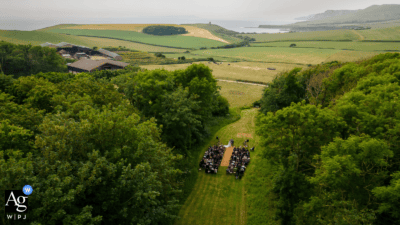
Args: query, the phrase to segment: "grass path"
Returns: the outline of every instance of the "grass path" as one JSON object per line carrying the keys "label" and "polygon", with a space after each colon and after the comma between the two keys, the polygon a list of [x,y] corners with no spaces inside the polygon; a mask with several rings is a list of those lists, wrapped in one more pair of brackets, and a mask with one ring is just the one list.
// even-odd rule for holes
{"label": "grass path", "polygon": [[360,40],[361,41],[365,39],[364,36],[363,36],[358,32],[355,30],[353,30],[351,31],[360,37],[359,41]]}
{"label": "grass path", "polygon": [[[193,225],[197,224],[202,225],[243,225],[247,224],[247,210],[246,179],[247,173],[252,171],[246,171],[244,177],[240,180],[236,180],[234,176],[230,175],[226,175],[226,167],[221,166],[216,175],[209,174],[205,174],[203,169],[199,173],[196,183],[191,193],[184,204],[179,213],[181,219],[176,221],[175,225],[185,225],[189,224]],[[241,119],[236,122],[222,128],[216,134],[221,140],[223,144],[227,144],[232,137],[237,145],[241,145],[246,139],[250,140],[250,146],[254,146],[255,130],[255,117],[257,114],[257,109],[250,109],[241,111]],[[251,153],[251,158],[255,156],[255,153]],[[204,152],[199,155],[200,160]],[[242,133],[247,134],[246,138]],[[248,168],[251,168],[252,161]],[[239,139],[238,133],[241,134]]]}

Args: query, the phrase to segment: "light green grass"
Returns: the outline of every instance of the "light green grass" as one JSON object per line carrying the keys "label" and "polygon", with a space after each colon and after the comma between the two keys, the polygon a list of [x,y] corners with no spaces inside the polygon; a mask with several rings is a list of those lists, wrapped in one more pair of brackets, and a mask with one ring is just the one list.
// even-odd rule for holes
{"label": "light green grass", "polygon": [[[296,65],[297,64],[276,63],[270,63],[248,62],[223,62],[222,64],[218,65],[212,63],[204,62],[194,62],[197,64],[202,63],[209,67],[212,71],[213,77],[217,79],[230,80],[236,81],[237,80],[243,80],[259,82],[267,82],[271,81],[279,73],[291,70],[296,67],[305,68],[308,66]],[[191,64],[175,64],[171,65],[142,65],[141,67],[151,70],[156,69],[165,69],[171,71],[179,69],[185,69]],[[269,66],[274,68],[277,70],[268,70]]]}
{"label": "light green grass", "polygon": [[253,102],[257,101],[257,100],[261,99],[264,87],[265,86],[260,86],[248,84],[237,83],[233,83],[229,82],[219,81],[217,86],[221,86],[221,88],[220,92],[223,97],[227,98],[227,99],[229,103],[232,108],[236,107],[251,106]]}
{"label": "light green grass", "polygon": [[292,43],[297,45],[293,48],[329,48],[341,50],[344,49],[350,50],[367,51],[374,51],[395,50],[400,51],[400,42],[393,42],[389,43],[381,42],[344,42],[322,41],[289,41],[285,42],[278,42],[258,43],[254,43],[250,45],[256,47],[266,46],[285,47],[289,47]]}
{"label": "light green grass", "polygon": [[324,31],[302,32],[289,33],[273,34],[247,34],[245,35],[256,39],[257,42],[275,41],[296,40],[334,40],[332,41],[341,40],[359,40],[360,38],[359,36],[350,30],[333,30],[329,31]]}
{"label": "light green grass", "polygon": [[48,42],[55,44],[62,42],[66,42],[77,45],[81,45],[89,47],[93,47],[96,46],[100,48],[112,46],[113,47],[124,46],[129,49],[147,52],[182,52],[187,51],[183,49],[171,48],[162,47],[131,42],[105,38],[89,37],[67,35],[41,31],[10,31],[0,30],[0,39],[11,43],[18,44],[24,44],[39,45]]}
{"label": "light green grass", "polygon": [[[218,225],[222,224],[237,225],[242,225],[247,224],[248,210],[249,204],[247,198],[247,193],[246,188],[252,185],[247,178],[249,173],[255,173],[256,169],[254,165],[259,153],[251,153],[251,162],[246,171],[244,177],[240,180],[236,180],[233,175],[226,175],[226,167],[220,167],[217,175],[205,174],[203,170],[198,172],[199,174],[193,189],[183,205],[179,213],[181,219],[176,221],[175,225],[188,224],[193,225],[197,224],[206,225]],[[242,111],[240,120],[219,130],[215,135],[219,137],[225,145],[232,137],[237,144],[243,143],[246,138],[238,138],[236,133],[245,133],[254,135],[255,121],[255,116],[258,114],[256,109]],[[257,138],[250,138],[250,146],[253,146]],[[205,152],[201,152],[197,159],[200,160]],[[209,144],[214,144],[214,140]]]}
{"label": "light green grass", "polygon": [[55,29],[50,31],[50,32],[70,34],[73,35],[81,35],[99,37],[113,38],[118,39],[137,42],[156,45],[165,46],[185,48],[215,47],[225,45],[225,43],[217,41],[204,38],[185,36],[173,35],[175,36],[156,36],[132,31],[110,30],[95,30],[73,29]]}
{"label": "light green grass", "polygon": [[361,30],[358,31],[361,35],[365,37],[365,40],[395,40],[400,41],[400,26],[395,26],[397,27],[392,27],[381,29]]}
{"label": "light green grass", "polygon": [[235,58],[239,60],[243,60],[259,62],[278,63],[287,63],[304,65],[307,64],[317,64],[322,62],[331,55],[336,53],[341,50],[327,49],[322,49],[290,48],[268,47],[269,48],[261,47],[240,47],[242,48],[222,49],[215,49],[199,50],[191,52],[193,54],[198,54],[199,56],[210,57],[216,56],[223,57]]}

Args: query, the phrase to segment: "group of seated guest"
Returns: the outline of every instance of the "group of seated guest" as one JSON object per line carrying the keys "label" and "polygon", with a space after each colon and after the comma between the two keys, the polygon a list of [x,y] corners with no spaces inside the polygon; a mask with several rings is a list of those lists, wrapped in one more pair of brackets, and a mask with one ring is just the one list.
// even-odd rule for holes
{"label": "group of seated guest", "polygon": [[225,147],[221,145],[219,146],[213,145],[215,146],[210,146],[206,152],[205,153],[203,158],[199,164],[199,169],[200,171],[202,167],[203,168],[205,169],[205,173],[217,173],[219,165],[220,165],[225,151]]}
{"label": "group of seated guest", "polygon": [[240,147],[238,148],[234,148],[233,151],[230,161],[230,166],[229,164],[227,171],[226,169],[227,174],[235,174],[236,178],[236,179],[241,178],[244,174],[246,167],[250,161],[250,151],[245,148]]}

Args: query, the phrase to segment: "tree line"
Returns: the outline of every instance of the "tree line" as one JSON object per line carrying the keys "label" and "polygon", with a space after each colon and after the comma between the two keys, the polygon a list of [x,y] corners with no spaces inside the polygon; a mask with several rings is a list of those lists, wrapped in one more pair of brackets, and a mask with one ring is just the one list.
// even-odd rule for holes
{"label": "tree line", "polygon": [[282,224],[400,224],[400,132],[399,96],[400,92],[400,53],[386,53],[361,62],[343,63],[336,61],[315,66],[305,71],[297,68],[276,77],[265,90],[261,103],[261,113],[257,121],[257,133],[262,137],[262,144],[265,148],[263,154],[279,171],[274,177],[273,191],[277,198],[276,219]]}
{"label": "tree line", "polygon": [[[33,75],[28,72],[19,76],[0,74],[0,184],[1,188],[0,200],[4,202],[4,190],[20,189],[27,184],[33,186],[33,194],[29,196],[29,210],[27,217],[32,224],[171,224],[176,217],[183,180],[181,171],[185,170],[187,158],[191,156],[191,147],[201,142],[208,134],[211,119],[227,114],[229,107],[228,101],[219,94],[219,88],[208,67],[194,64],[186,69],[170,72],[163,70],[148,71],[129,66],[122,70],[73,74],[46,70]],[[2,224],[11,224],[6,218],[1,217]],[[13,224],[22,224],[26,221],[12,221]]]}

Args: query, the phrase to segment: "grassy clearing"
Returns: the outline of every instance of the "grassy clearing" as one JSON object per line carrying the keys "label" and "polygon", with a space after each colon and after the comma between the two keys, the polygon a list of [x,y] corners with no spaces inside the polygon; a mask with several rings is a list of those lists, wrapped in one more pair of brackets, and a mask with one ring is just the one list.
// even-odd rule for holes
{"label": "grassy clearing", "polygon": [[75,35],[111,38],[130,41],[138,42],[146,44],[151,44],[156,45],[183,48],[190,48],[211,47],[215,47],[225,45],[225,43],[218,41],[208,39],[204,38],[183,36],[178,35],[170,36],[158,36],[150,35],[133,31],[113,30],[98,30],[68,29],[55,29],[50,32],[70,34]]}
{"label": "grassy clearing", "polygon": [[200,50],[191,52],[192,54],[196,54],[200,56],[209,57],[217,56],[224,57],[235,58],[239,60],[258,62],[277,63],[287,63],[304,65],[309,64],[317,64],[322,62],[331,55],[336,53],[340,50],[328,49],[295,48],[263,47],[240,47],[242,48],[224,49],[214,49]]}
{"label": "grassy clearing", "polygon": [[359,33],[365,37],[365,40],[395,40],[400,41],[400,26],[395,26],[397,27],[392,27],[381,29],[362,30],[358,31]]}
{"label": "grassy clearing", "polygon": [[65,41],[66,42],[73,43],[78,45],[82,45],[86,44],[86,42],[81,40],[79,37],[75,37],[63,34],[50,33],[41,31],[14,31],[0,30],[0,40],[6,41],[9,42],[16,44],[25,44],[38,45],[42,44],[46,42],[57,43]]}
{"label": "grassy clearing", "polygon": [[73,44],[79,45],[83,45],[91,48],[95,46],[100,47],[98,48],[113,46],[113,47],[124,46],[127,48],[140,51],[149,52],[182,52],[187,51],[184,49],[170,48],[155,46],[132,42],[112,39],[92,37],[74,36],[41,31],[6,31],[0,30],[0,39],[11,43],[18,44],[26,44],[39,45],[48,42],[55,44],[62,42],[67,42]]}
{"label": "grassy clearing", "polygon": [[348,49],[360,51],[374,51],[395,50],[400,51],[400,42],[396,43],[395,42],[391,43],[379,42],[373,43],[375,42],[342,42],[320,41],[289,41],[285,42],[278,42],[258,43],[254,43],[250,46],[261,47],[261,46],[268,47],[274,46],[275,47],[289,47],[292,43],[297,45],[293,48],[328,48],[341,50],[344,49]]}
{"label": "grassy clearing", "polygon": [[334,41],[341,40],[358,40],[361,38],[350,30],[333,30],[331,31],[324,31],[302,32],[291,33],[271,34],[246,34],[250,37],[255,38],[257,42],[275,41],[296,40],[330,40]]}
{"label": "grassy clearing", "polygon": [[381,54],[381,52],[372,52],[354,51],[350,51],[345,50],[341,51],[328,57],[324,62],[337,61],[346,62],[350,62],[357,61],[365,59],[370,58],[376,55]]}
{"label": "grassy clearing", "polygon": [[[217,224],[227,224],[242,225],[247,224],[248,211],[247,194],[246,188],[250,185],[246,174],[254,173],[256,169],[252,164],[257,158],[257,153],[251,153],[252,160],[242,180],[235,180],[234,176],[225,174],[226,167],[220,167],[219,171],[217,175],[205,174],[204,171],[198,171],[198,176],[195,184],[179,213],[181,219],[176,221],[176,225],[185,224]],[[246,138],[238,138],[236,133],[249,133],[254,137],[255,116],[258,114],[256,109],[242,111],[240,120],[221,129],[215,134],[226,144],[230,138],[234,138],[235,143],[242,143]],[[200,160],[206,148],[198,155],[198,160]],[[250,144],[252,147],[255,139],[250,139]],[[214,139],[209,144],[214,144]]]}
{"label": "grassy clearing", "polygon": [[[290,70],[296,67],[306,68],[306,66],[290,64],[274,63],[268,63],[246,62],[238,62],[234,63],[230,62],[224,62],[220,65],[215,64],[206,62],[195,62],[198,63],[202,63],[209,67],[212,71],[213,76],[217,79],[232,80],[245,80],[263,82],[268,82],[272,80],[278,73]],[[151,70],[156,69],[165,69],[170,71],[180,69],[185,69],[191,64],[176,64],[172,65],[145,65],[141,67]],[[268,70],[269,66],[277,69],[275,70]]]}
{"label": "grassy clearing", "polygon": [[118,30],[131,31],[142,32],[143,29],[148,26],[152,26],[163,25],[167,26],[184,27],[188,32],[188,34],[184,34],[181,36],[188,36],[204,38],[219,41],[226,43],[230,43],[218,37],[209,32],[208,30],[193,26],[184,25],[168,24],[91,24],[89,25],[84,25],[74,26],[70,28],[69,27],[65,27],[63,28],[70,29],[84,29],[93,30],[91,29],[98,30]]}
{"label": "grassy clearing", "polygon": [[227,99],[230,105],[230,107],[234,108],[236,107],[251,106],[253,102],[257,101],[257,100],[261,99],[264,87],[262,86],[253,85],[237,83],[233,83],[221,81],[219,81],[217,86],[221,86],[220,94]]}

